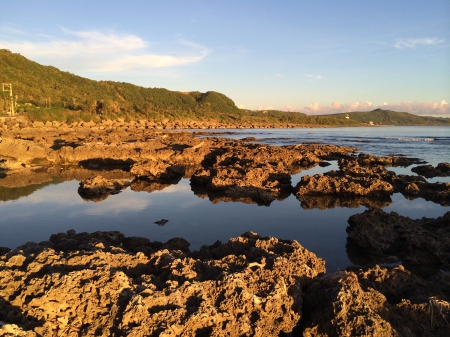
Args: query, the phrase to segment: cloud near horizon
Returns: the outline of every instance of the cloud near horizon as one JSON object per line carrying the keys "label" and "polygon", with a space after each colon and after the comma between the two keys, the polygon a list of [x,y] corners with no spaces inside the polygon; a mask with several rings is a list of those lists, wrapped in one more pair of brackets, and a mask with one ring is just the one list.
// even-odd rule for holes
{"label": "cloud near horizon", "polygon": [[444,39],[432,38],[417,38],[413,39],[413,38],[406,39],[400,38],[402,39],[397,39],[396,43],[394,45],[395,48],[400,49],[410,48],[413,49],[417,47],[415,46],[422,46],[433,45],[445,42],[445,40]]}
{"label": "cloud near horizon", "polygon": [[46,38],[41,42],[35,42],[11,40],[0,40],[0,48],[6,48],[16,53],[20,53],[29,58],[42,61],[67,71],[88,72],[112,72],[141,69],[172,67],[198,62],[207,56],[211,51],[203,46],[189,41],[177,40],[175,46],[176,51],[172,55],[151,53],[151,45],[138,36],[112,33],[106,33],[98,31],[73,31],[62,28],[61,30],[67,38],[61,39]]}
{"label": "cloud near horizon", "polygon": [[[344,104],[340,102],[334,102],[329,106],[324,106],[317,103],[312,103],[306,107],[303,108],[303,111],[310,115],[316,115],[329,114],[342,113],[356,111],[370,111],[378,108],[402,112],[406,112],[418,115],[427,115],[439,117],[450,117],[450,106],[444,99],[440,102],[417,102],[419,101],[391,103],[384,102],[383,104],[376,106],[371,102],[357,102],[349,104]],[[284,110],[287,111],[300,111],[291,106],[286,106]]]}

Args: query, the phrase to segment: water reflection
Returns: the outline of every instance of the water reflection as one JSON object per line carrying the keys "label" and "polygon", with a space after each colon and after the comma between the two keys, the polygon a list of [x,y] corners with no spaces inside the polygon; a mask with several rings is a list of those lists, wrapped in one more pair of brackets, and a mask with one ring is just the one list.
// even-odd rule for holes
{"label": "water reflection", "polygon": [[359,208],[360,206],[364,206],[368,208],[383,208],[389,206],[392,202],[390,197],[381,198],[377,198],[362,196],[349,196],[327,195],[300,195],[296,197],[300,202],[300,206],[304,209],[314,209],[316,208],[321,210],[338,207],[353,208]]}

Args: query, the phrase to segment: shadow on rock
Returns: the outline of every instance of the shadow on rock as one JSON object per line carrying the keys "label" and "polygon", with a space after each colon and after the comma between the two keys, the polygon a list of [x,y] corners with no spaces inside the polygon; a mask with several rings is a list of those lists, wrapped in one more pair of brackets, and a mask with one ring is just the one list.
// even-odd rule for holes
{"label": "shadow on rock", "polygon": [[80,161],[78,164],[82,167],[89,170],[112,170],[121,169],[125,171],[129,171],[133,165],[134,161],[130,159],[124,160],[120,159],[104,158],[93,158]]}
{"label": "shadow on rock", "polygon": [[450,270],[450,212],[439,218],[425,218],[414,220],[400,215],[394,212],[389,213],[376,209],[372,209],[360,214],[355,214],[349,218],[347,230],[347,249],[351,262],[361,265],[380,263],[393,263],[402,261],[405,266],[418,272],[427,273],[437,272],[441,269]]}
{"label": "shadow on rock", "polygon": [[296,335],[311,336],[431,336],[447,336],[450,326],[448,319],[450,312],[449,294],[448,289],[450,285],[450,275],[440,274],[426,280],[419,278],[401,266],[393,268],[376,267],[367,269],[353,268],[316,278],[314,283],[308,287],[305,293],[303,310],[305,314],[301,321]]}
{"label": "shadow on rock", "polygon": [[36,337],[40,336],[34,332],[30,331],[43,325],[46,322],[43,320],[37,320],[36,318],[29,315],[25,316],[20,307],[13,305],[0,295],[0,336],[15,336]]}
{"label": "shadow on rock", "polygon": [[446,162],[442,162],[444,163],[439,163],[435,168],[431,165],[420,165],[413,168],[410,170],[413,172],[423,176],[427,178],[442,177],[446,177],[450,176],[450,164]]}

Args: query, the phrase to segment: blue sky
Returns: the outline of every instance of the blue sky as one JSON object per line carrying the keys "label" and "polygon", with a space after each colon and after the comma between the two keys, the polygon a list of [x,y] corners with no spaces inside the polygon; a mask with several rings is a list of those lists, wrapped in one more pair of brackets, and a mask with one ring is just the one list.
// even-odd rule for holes
{"label": "blue sky", "polygon": [[53,1],[14,0],[2,2],[0,10],[0,46],[40,63],[96,80],[111,80],[131,83],[147,87],[158,87],[182,91],[218,91],[230,97],[239,106],[250,109],[277,109],[315,114],[367,110],[383,107],[399,111],[438,116],[450,116],[450,0],[418,1],[352,1],[348,0],[310,1],[194,1],[105,1],[101,0]]}

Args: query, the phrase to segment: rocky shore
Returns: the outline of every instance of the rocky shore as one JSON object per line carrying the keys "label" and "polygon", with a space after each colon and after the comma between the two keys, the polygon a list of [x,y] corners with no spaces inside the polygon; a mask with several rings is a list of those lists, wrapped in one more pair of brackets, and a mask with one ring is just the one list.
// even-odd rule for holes
{"label": "rocky shore", "polygon": [[[440,218],[415,220],[380,210],[389,204],[393,193],[402,193],[407,199],[423,198],[447,207],[450,202],[450,183],[429,183],[424,177],[448,175],[448,162],[435,167],[417,166],[412,175],[397,174],[388,167],[423,164],[418,159],[401,156],[378,157],[367,154],[356,154],[357,148],[319,144],[300,144],[288,146],[272,146],[259,144],[256,139],[235,140],[185,131],[171,132],[139,122],[105,122],[99,125],[33,124],[25,121],[13,125],[9,122],[0,125],[0,182],[3,189],[25,187],[21,193],[4,193],[1,200],[13,200],[56,179],[62,181],[76,179],[80,182],[78,192],[84,200],[101,201],[129,187],[134,190],[151,192],[178,183],[182,177],[190,178],[192,192],[213,202],[224,200],[266,205],[294,194],[303,208],[356,207],[363,204],[370,210],[351,216],[348,222],[347,251],[354,265],[338,273],[326,274],[325,262],[293,240],[259,236],[251,232],[192,252],[184,238],[175,238],[164,243],[136,237],[126,237],[118,232],[77,233],[73,230],[52,235],[48,241],[37,243],[29,242],[15,249],[0,248],[0,336],[337,336],[361,335],[370,336],[449,336],[450,329],[450,211]],[[326,166],[331,159],[338,161],[339,169],[311,176],[305,176],[293,187],[291,175],[317,165]]]}

